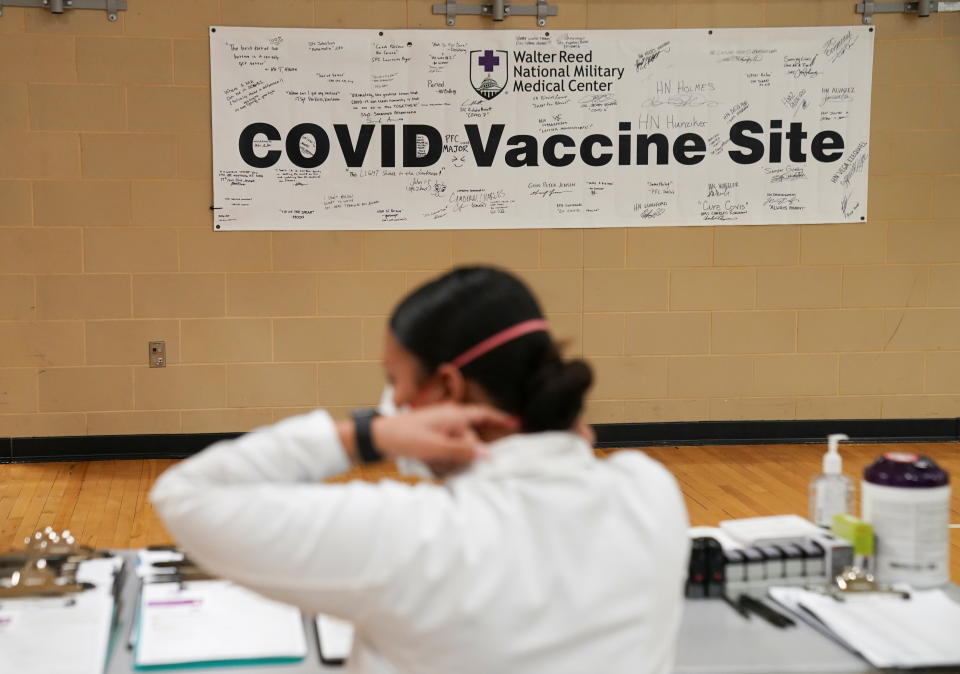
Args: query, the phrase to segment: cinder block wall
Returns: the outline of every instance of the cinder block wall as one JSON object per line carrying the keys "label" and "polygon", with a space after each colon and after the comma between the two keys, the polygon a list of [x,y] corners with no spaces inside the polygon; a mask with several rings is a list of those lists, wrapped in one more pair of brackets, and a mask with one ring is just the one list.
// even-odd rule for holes
{"label": "cinder block wall", "polygon": [[[443,28],[443,20],[428,13],[432,0],[131,0],[115,24],[98,11],[49,12],[5,7],[0,32],[0,436],[240,431],[322,404],[339,412],[374,401],[382,383],[378,354],[386,315],[403,291],[452,264],[481,261],[505,265],[522,273],[540,293],[558,335],[570,340],[570,353],[587,355],[600,375],[589,410],[596,422],[688,420],[960,416],[960,217],[955,206],[960,182],[960,13],[920,18],[878,15],[873,101],[869,222],[855,225],[385,233],[213,233],[210,220],[211,178],[207,25],[213,24],[382,28]],[[554,0],[561,10],[548,29],[705,27],[858,24],[853,0]],[[149,339],[166,339],[170,366],[160,370],[145,367]],[[488,22],[461,16],[459,28],[489,28]],[[533,29],[533,19],[513,19],[498,27]]]}

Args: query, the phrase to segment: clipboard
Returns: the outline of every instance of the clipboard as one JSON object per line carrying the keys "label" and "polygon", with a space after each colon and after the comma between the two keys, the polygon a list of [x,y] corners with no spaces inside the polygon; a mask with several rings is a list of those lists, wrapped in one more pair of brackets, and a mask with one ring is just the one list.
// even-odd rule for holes
{"label": "clipboard", "polygon": [[[8,600],[33,597],[61,597],[86,591],[94,588],[94,583],[77,578],[81,563],[91,560],[112,557],[109,553],[79,545],[68,530],[59,535],[50,526],[42,531],[38,531],[31,537],[25,538],[25,550],[6,553],[0,557],[0,600]],[[115,578],[109,580],[113,593],[118,589]]]}
{"label": "clipboard", "polygon": [[77,545],[68,532],[57,534],[49,528],[27,539],[27,549],[3,555],[0,566],[0,672],[43,672],[47,674],[102,674],[111,646],[111,640],[118,614],[118,594],[122,586],[125,565],[124,559]]}
{"label": "clipboard", "polygon": [[294,607],[267,599],[225,580],[203,580],[161,579],[161,582],[146,582],[142,584],[135,623],[134,668],[138,671],[151,671],[229,666],[297,663],[305,659],[307,650],[301,613]]}
{"label": "clipboard", "polygon": [[957,667],[960,663],[960,643],[957,639],[957,630],[960,626],[960,604],[951,599],[940,589],[913,590],[908,600],[890,593],[850,593],[841,602],[833,595],[791,587],[772,587],[769,592],[772,598],[823,633],[863,657],[877,668]]}

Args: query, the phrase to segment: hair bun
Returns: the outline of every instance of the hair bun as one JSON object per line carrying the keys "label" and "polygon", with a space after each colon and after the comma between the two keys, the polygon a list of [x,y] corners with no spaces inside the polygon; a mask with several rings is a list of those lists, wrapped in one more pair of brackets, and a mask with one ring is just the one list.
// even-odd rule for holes
{"label": "hair bun", "polygon": [[523,409],[520,415],[524,432],[570,429],[582,410],[584,397],[593,382],[592,368],[583,360],[577,359],[566,361],[559,359],[550,359],[540,369],[535,376],[530,378]]}

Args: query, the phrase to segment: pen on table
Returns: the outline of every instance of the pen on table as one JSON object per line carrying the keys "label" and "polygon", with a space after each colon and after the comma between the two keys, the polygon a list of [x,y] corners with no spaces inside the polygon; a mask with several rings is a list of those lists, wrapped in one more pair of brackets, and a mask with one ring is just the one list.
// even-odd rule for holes
{"label": "pen on table", "polygon": [[742,607],[758,615],[777,627],[782,628],[790,626],[795,626],[796,623],[790,618],[775,610],[766,604],[747,595],[741,595],[739,600]]}
{"label": "pen on table", "polygon": [[722,597],[725,602],[729,605],[743,617],[749,620],[750,616],[747,610],[742,606],[738,600],[735,600],[725,593]]}
{"label": "pen on table", "polygon": [[773,614],[777,616],[778,620],[782,621],[785,626],[792,627],[796,627],[796,622],[784,612],[775,609],[771,607],[767,604],[761,604],[769,611]]}
{"label": "pen on table", "polygon": [[121,558],[121,562],[119,568],[115,569],[113,579],[113,584],[111,590],[112,595],[115,601],[119,603],[128,567],[127,561]]}
{"label": "pen on table", "polygon": [[123,604],[122,591],[127,571],[127,561],[121,558],[121,563],[119,568],[114,571],[114,575],[111,593],[115,606],[111,630],[115,630],[119,624],[119,618]]}

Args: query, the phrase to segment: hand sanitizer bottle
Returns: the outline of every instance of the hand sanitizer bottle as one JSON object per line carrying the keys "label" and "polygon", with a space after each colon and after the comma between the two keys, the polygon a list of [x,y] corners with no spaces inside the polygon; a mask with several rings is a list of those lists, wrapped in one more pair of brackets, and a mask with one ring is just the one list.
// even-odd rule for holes
{"label": "hand sanitizer bottle", "polygon": [[842,474],[842,460],[838,450],[840,440],[850,440],[846,434],[830,434],[828,438],[828,450],[823,459],[823,473],[815,477],[810,486],[809,504],[810,508],[810,519],[819,526],[830,528],[835,514],[853,514],[854,490],[852,480]]}

